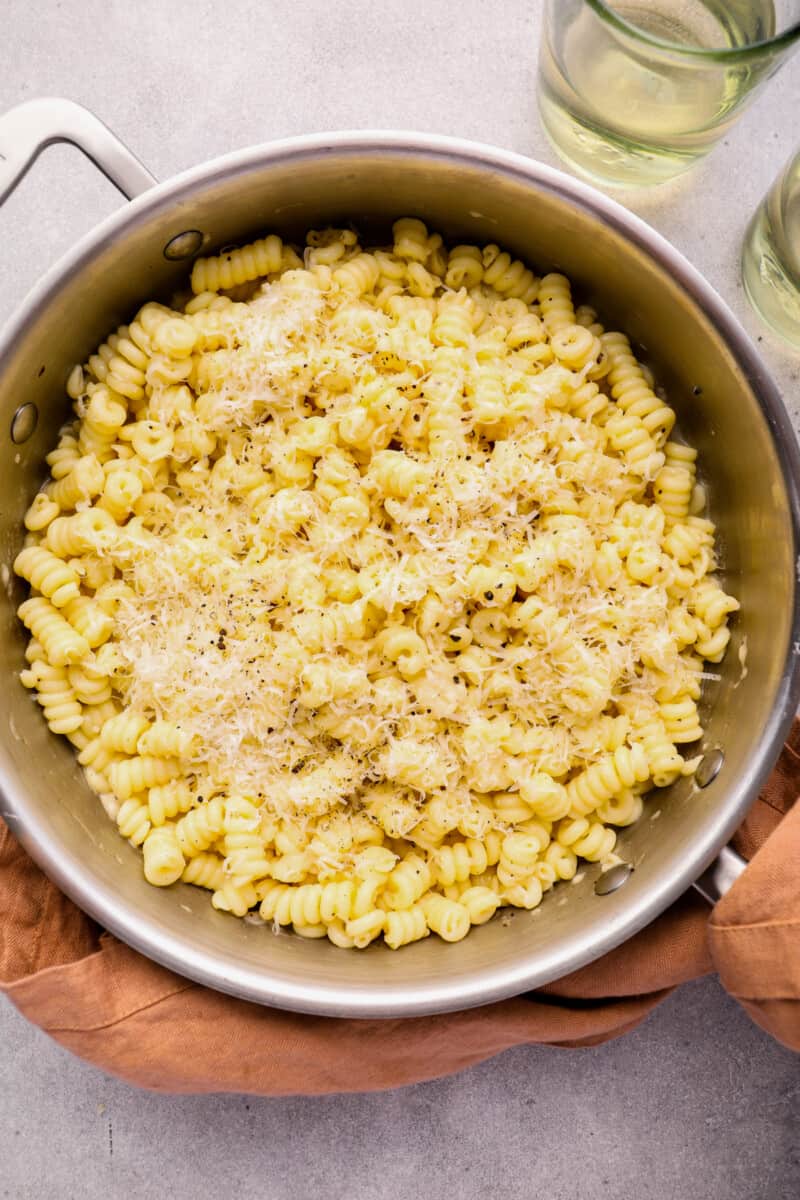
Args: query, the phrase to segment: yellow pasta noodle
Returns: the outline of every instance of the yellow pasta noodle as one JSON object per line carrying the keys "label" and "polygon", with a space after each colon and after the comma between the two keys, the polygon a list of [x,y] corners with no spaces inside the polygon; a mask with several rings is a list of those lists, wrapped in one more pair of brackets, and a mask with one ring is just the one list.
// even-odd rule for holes
{"label": "yellow pasta noodle", "polygon": [[55,666],[64,666],[70,663],[76,663],[86,658],[90,650],[88,641],[70,625],[66,619],[44,597],[32,597],[19,606],[18,614],[33,636],[42,646],[50,662]]}
{"label": "yellow pasta noodle", "polygon": [[215,892],[220,890],[225,882],[224,859],[216,854],[201,852],[187,861],[181,877],[183,881]]}
{"label": "yellow pasta noodle", "polygon": [[177,839],[174,826],[165,825],[149,831],[142,845],[144,875],[148,882],[156,886],[167,886],[177,881],[183,874],[186,863]]}
{"label": "yellow pasta noodle", "polygon": [[30,669],[22,672],[20,678],[25,686],[34,689],[48,724],[54,733],[71,734],[80,728],[83,720],[83,711],[66,669],[47,662],[33,662]]}
{"label": "yellow pasta noodle", "polygon": [[30,583],[58,609],[79,598],[79,579],[77,574],[66,562],[42,546],[29,546],[21,551],[14,563],[15,572]]}
{"label": "yellow pasta noodle", "polygon": [[385,942],[389,948],[395,949],[428,936],[430,931],[425,912],[420,904],[415,904],[406,909],[387,913],[385,928]]}

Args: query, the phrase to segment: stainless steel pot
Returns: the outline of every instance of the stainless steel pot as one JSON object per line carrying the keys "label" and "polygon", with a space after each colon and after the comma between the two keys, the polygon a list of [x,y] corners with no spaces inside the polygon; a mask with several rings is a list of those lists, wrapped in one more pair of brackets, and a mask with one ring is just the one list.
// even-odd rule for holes
{"label": "stainless steel pot", "polygon": [[118,837],[88,790],[67,743],[49,734],[38,710],[17,681],[25,638],[13,612],[23,593],[8,580],[0,616],[0,666],[6,703],[0,740],[1,812],[33,857],[61,888],[107,929],[160,963],[209,986],[261,1003],[328,1015],[405,1016],[471,1007],[542,985],[595,959],[642,928],[705,872],[700,886],[712,900],[742,867],[724,845],[755,797],[778,753],[798,700],[798,453],[792,428],[763,363],[727,307],[687,261],[643,222],[590,187],[524,157],[448,138],[406,134],[358,133],[304,137],[235,152],[158,185],[136,159],[87,111],[65,101],[41,99],[0,117],[0,199],[12,189],[41,148],[59,139],[79,145],[132,201],[88,235],[40,281],[0,338],[0,408],[5,467],[0,480],[0,540],[5,573],[20,543],[22,514],[43,477],[42,462],[68,409],[64,391],[66,372],[145,299],[166,292],[185,274],[190,256],[271,228],[292,236],[320,224],[351,221],[378,235],[397,215],[414,214],[459,241],[499,241],[541,269],[562,269],[611,322],[645,346],[678,411],[681,428],[699,449],[713,517],[719,525],[728,585],[742,603],[720,680],[707,685],[702,786],[685,779],[650,803],[647,816],[620,836],[621,853],[636,869],[602,876],[588,865],[577,882],[551,891],[538,912],[503,915],[454,946],[432,938],[394,954],[377,945],[357,954],[238,921],[213,911],[206,896],[187,886],[153,890],[142,879],[139,853]]}

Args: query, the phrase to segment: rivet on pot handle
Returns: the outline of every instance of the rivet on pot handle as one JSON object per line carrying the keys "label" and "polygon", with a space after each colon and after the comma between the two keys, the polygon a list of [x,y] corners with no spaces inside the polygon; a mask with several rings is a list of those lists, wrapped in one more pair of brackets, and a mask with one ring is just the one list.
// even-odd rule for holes
{"label": "rivet on pot handle", "polygon": [[712,906],[730,889],[747,866],[747,862],[734,850],[729,846],[725,846],[717,857],[700,877],[695,881],[694,886]]}
{"label": "rivet on pot handle", "polygon": [[131,151],[89,110],[72,101],[59,98],[42,98],[27,102],[13,108],[0,117],[0,205],[22,179],[41,151],[50,145],[61,142],[71,143],[83,151],[121,192],[130,200],[158,182]]}

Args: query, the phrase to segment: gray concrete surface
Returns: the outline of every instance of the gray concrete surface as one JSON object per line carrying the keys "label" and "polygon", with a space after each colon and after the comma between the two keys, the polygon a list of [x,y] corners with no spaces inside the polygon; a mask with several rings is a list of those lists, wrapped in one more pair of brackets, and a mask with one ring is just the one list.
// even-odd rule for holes
{"label": "gray concrete surface", "polygon": [[[629,1038],[579,1054],[539,1048],[519,1049],[454,1078],[380,1095],[316,1099],[261,1100],[244,1097],[165,1097],[138,1092],[68,1056],[0,1001],[0,1195],[17,1200],[232,1194],[245,1198],[431,1197],[453,1191],[461,1197],[644,1200],[793,1200],[800,1195],[800,1069],[798,1059],[755,1028],[712,979],[685,988]],[[534,91],[541,0],[246,0],[235,5],[199,0],[0,0],[0,111],[34,95],[63,94],[93,107],[161,178],[228,149],[296,133],[339,128],[408,128],[448,133],[491,142],[556,163],[537,122]],[[751,210],[800,138],[800,57],[773,80],[715,153],[687,178],[648,193],[616,193],[689,255],[759,339],[796,422],[800,421],[800,360],[762,328],[745,303],[738,277],[738,247]],[[77,152],[58,146],[47,152],[0,213],[0,321],[6,318],[42,270],[121,200]]]}
{"label": "gray concrete surface", "polygon": [[29,1026],[8,1005],[0,1008],[0,1196],[13,1200],[139,1200],[190,1195],[240,1197],[244,1200],[425,1200],[452,1195],[468,1200],[785,1200],[800,1196],[800,1070],[796,1056],[764,1037],[711,979],[685,987],[653,1014],[647,1024],[618,1042],[579,1052],[540,1047],[519,1048],[452,1078],[385,1093],[337,1097],[270,1099],[241,1096],[176,1097],[139,1092],[74,1059]]}

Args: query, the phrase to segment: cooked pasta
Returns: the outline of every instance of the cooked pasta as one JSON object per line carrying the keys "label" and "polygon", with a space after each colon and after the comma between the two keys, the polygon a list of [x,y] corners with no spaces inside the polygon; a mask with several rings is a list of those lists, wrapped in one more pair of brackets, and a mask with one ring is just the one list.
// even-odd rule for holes
{"label": "cooked pasta", "polygon": [[357,950],[381,938],[393,950],[430,935],[456,942],[504,906],[534,909],[553,885],[574,877],[580,861],[609,862],[619,828],[640,818],[646,793],[692,773],[702,728],[698,711],[704,660],[721,661],[738,604],[715,579],[714,525],[706,518],[694,451],[675,435],[675,414],[623,333],[605,330],[593,309],[575,304],[565,275],[537,275],[498,245],[446,245],[416,217],[396,221],[391,245],[362,249],[353,230],[312,230],[301,252],[273,235],[195,262],[186,303],[147,304],[68,377],[75,414],[47,459],[52,476],[30,506],[15,570],[32,588],[18,613],[32,635],[21,676],[54,732],[67,736],[120,834],[142,850],[144,876],[157,887],[181,881],[209,890],[215,909]]}

